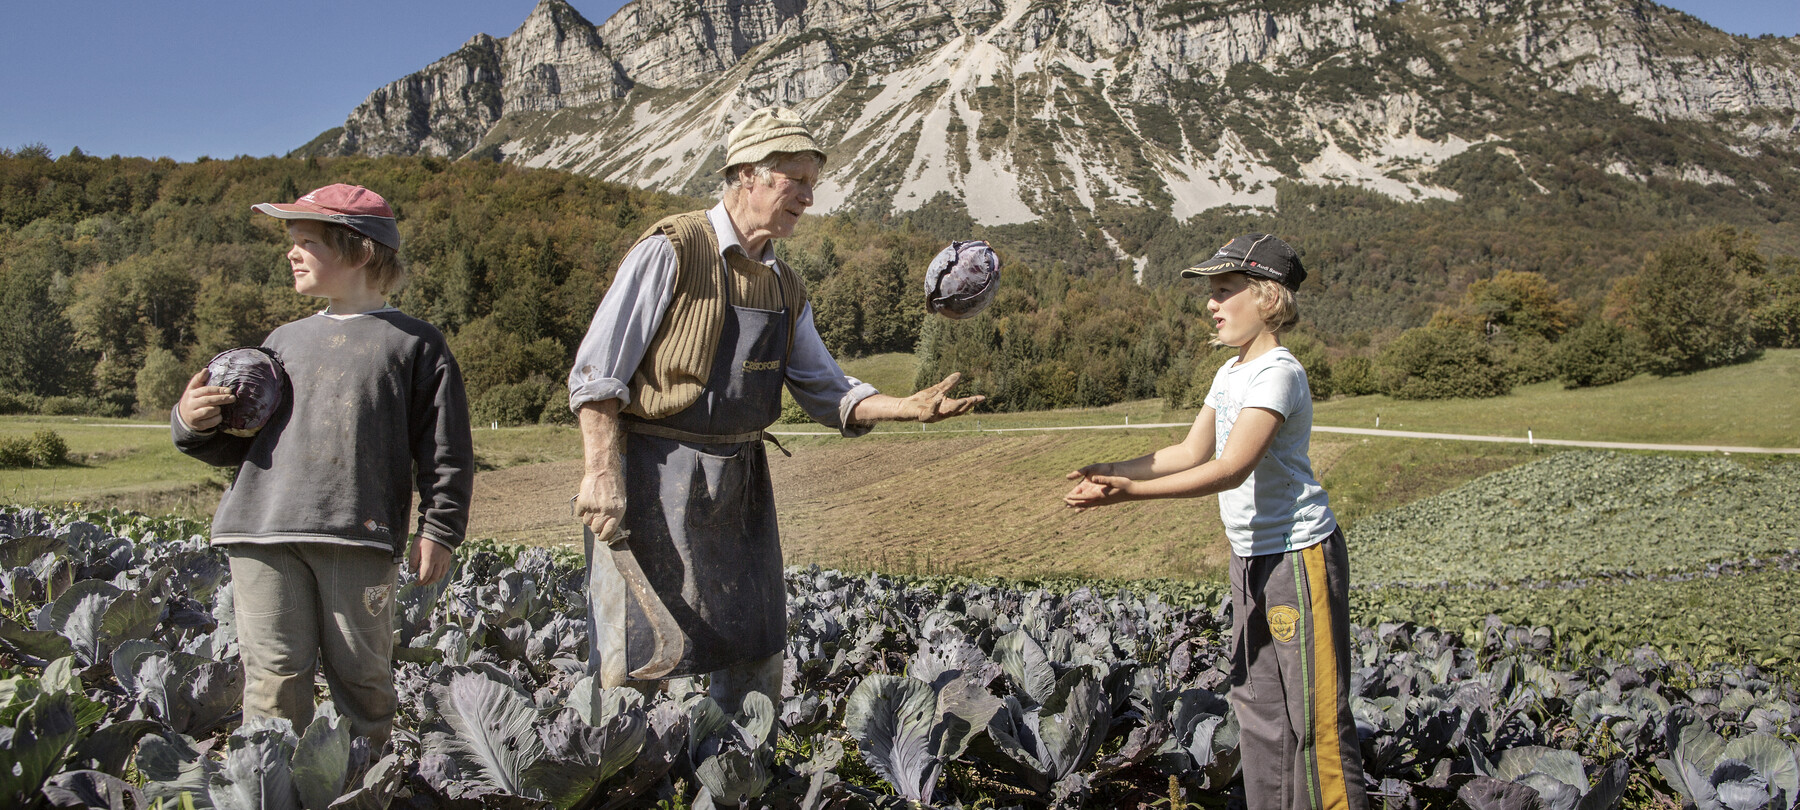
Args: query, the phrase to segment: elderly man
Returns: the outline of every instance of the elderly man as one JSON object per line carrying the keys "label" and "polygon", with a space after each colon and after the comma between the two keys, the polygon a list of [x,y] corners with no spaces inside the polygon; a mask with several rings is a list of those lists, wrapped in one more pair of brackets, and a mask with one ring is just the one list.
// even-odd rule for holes
{"label": "elderly man", "polygon": [[724,200],[713,209],[670,216],[654,225],[624,258],[579,350],[568,384],[584,442],[585,471],[575,505],[584,524],[589,576],[590,669],[606,687],[630,683],[645,689],[655,680],[711,673],[711,695],[731,712],[750,690],[780,699],[786,616],[782,560],[765,449],[766,428],[779,418],[783,385],[814,419],[850,437],[865,434],[873,422],[891,420],[931,422],[965,413],[983,397],[946,398],[959,375],[900,400],[844,374],[821,342],[801,279],[776,257],[771,241],[789,236],[810,204],[825,158],[803,122],[789,110],[767,107],[751,114],[728,136]]}

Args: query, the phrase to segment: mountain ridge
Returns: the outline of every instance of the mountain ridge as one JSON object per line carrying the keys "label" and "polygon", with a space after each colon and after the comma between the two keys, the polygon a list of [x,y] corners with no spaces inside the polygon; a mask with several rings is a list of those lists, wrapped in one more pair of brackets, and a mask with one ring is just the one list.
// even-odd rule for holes
{"label": "mountain ridge", "polygon": [[[911,212],[940,199],[990,227],[1149,207],[1180,221],[1225,205],[1273,210],[1279,182],[1354,185],[1400,200],[1458,200],[1467,192],[1438,170],[1474,149],[1506,156],[1545,195],[1555,187],[1547,167],[1563,156],[1521,153],[1522,136],[1595,118],[1634,116],[1672,131],[1669,154],[1643,155],[1624,142],[1591,168],[1637,184],[1653,179],[1732,187],[1751,197],[1792,183],[1792,158],[1800,147],[1800,37],[1752,39],[1724,34],[1680,12],[1637,0],[1150,0],[1077,3],[1070,0],[867,0],[637,0],[596,26],[562,0],[542,0],[512,35],[478,34],[455,53],[373,92],[344,123],[304,149],[311,154],[415,154],[496,159],[564,169],[659,191],[704,195],[714,191],[726,131],[749,110],[771,103],[796,107],[811,120],[831,158],[815,211]],[[1719,143],[1740,159],[1705,151]]]}

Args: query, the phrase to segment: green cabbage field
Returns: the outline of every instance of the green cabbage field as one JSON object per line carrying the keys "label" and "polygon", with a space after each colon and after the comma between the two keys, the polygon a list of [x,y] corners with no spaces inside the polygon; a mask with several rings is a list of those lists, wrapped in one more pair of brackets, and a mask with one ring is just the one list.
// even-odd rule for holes
{"label": "green cabbage field", "polygon": [[1364,621],[1406,620],[1475,635],[1492,614],[1511,624],[1556,627],[1559,647],[1575,655],[1647,645],[1665,656],[1693,661],[1746,660],[1795,676],[1800,668],[1800,463],[1785,460],[1663,456],[1573,450],[1488,475],[1459,488],[1359,521],[1350,533],[1354,604]]}
{"label": "green cabbage field", "polygon": [[1491,474],[1456,489],[1361,520],[1355,525],[1352,550],[1356,581],[1365,585],[1425,585],[1514,584],[1608,578],[1664,577],[1704,571],[1708,566],[1783,555],[1800,547],[1800,463],[1767,461],[1753,468],[1730,458],[1645,455],[1571,450]]}

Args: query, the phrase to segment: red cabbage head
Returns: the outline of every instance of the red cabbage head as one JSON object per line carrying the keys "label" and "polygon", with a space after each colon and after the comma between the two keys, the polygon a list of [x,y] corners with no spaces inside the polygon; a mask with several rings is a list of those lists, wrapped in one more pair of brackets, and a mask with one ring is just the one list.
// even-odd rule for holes
{"label": "red cabbage head", "polygon": [[991,302],[1000,285],[1001,259],[984,240],[954,242],[935,256],[924,275],[928,310],[952,319],[964,319],[976,315]]}
{"label": "red cabbage head", "polygon": [[287,375],[273,352],[264,347],[230,349],[215,356],[208,364],[208,385],[227,387],[232,391],[237,401],[221,408],[223,419],[219,427],[234,436],[253,436],[268,423],[285,398],[288,384]]}

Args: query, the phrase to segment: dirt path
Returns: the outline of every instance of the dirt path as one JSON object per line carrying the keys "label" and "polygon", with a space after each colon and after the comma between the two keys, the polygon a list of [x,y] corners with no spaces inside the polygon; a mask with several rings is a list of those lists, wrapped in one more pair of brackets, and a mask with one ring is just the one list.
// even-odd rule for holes
{"label": "dirt path", "polygon": [[[1670,452],[1713,452],[1759,454],[1800,454],[1800,448],[1779,448],[1717,445],[1696,445],[1574,440],[1528,436],[1502,436],[1448,433],[1437,433],[1313,425],[1314,433],[1331,433],[1386,437],[1500,443],[1536,444],[1607,449],[1625,449]],[[1135,430],[1185,428],[1191,423],[1163,423],[1127,424],[969,429],[941,428],[936,432],[945,433],[959,432],[1003,434],[1067,431]],[[817,436],[836,435],[813,431],[771,432],[779,436]]]}

